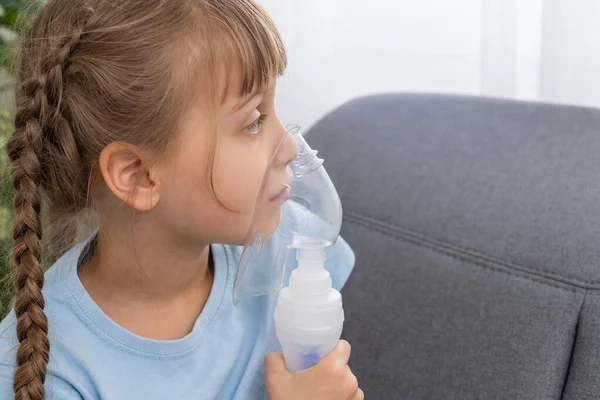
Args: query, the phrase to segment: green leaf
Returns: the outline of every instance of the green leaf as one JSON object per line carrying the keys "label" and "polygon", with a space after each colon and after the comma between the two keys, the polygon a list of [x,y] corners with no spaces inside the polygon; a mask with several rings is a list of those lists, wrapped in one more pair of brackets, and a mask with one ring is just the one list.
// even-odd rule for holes
{"label": "green leaf", "polygon": [[13,130],[13,120],[8,110],[0,104],[0,206],[9,204],[13,193],[13,186],[9,174],[9,167],[8,158],[6,152],[6,143],[8,139],[12,134]]}
{"label": "green leaf", "polygon": [[0,40],[0,68],[5,68],[10,74],[12,71],[13,66],[14,68],[15,59],[18,53],[18,43],[3,43]]}
{"label": "green leaf", "polygon": [[14,192],[14,188],[10,179],[9,165],[6,153],[6,142],[13,130],[13,121],[10,113],[0,102],[0,320],[9,312],[14,292],[11,282],[11,267],[10,256],[12,249],[12,241],[11,228],[13,216],[11,204]]}
{"label": "green leaf", "polygon": [[12,66],[11,65],[13,58],[13,54],[12,50],[10,46],[3,43],[0,43],[0,67],[2,67],[8,69]]}
{"label": "green leaf", "polygon": [[0,15],[0,26],[3,26],[19,32],[28,25],[33,17],[37,12],[44,2],[39,0],[32,1],[0,0],[0,7],[4,8],[4,13]]}
{"label": "green leaf", "polygon": [[22,9],[21,10],[25,9],[30,6],[32,2],[27,0],[0,0],[0,6],[1,6],[5,8]]}
{"label": "green leaf", "polygon": [[21,32],[24,28],[28,26],[31,20],[32,16],[28,12],[24,10],[14,9],[5,9],[5,13],[4,16],[0,17],[0,26],[1,26],[17,33]]}
{"label": "green leaf", "polygon": [[7,207],[0,207],[0,240],[6,240],[10,238],[10,231],[12,223],[12,217],[10,209]]}

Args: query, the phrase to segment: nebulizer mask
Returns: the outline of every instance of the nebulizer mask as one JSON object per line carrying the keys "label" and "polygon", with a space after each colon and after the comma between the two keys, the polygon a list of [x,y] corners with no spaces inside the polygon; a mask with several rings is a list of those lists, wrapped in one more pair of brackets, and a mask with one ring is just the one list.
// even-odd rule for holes
{"label": "nebulizer mask", "polygon": [[[280,142],[265,173],[255,206],[252,223],[239,264],[234,287],[233,297],[236,304],[248,297],[279,293],[275,314],[276,333],[282,346],[288,370],[295,371],[311,367],[321,358],[330,352],[340,338],[344,319],[340,292],[332,288],[329,272],[325,268],[327,249],[335,244],[338,238],[342,222],[342,208],[339,196],[316,151],[312,150],[295,126],[288,130]],[[288,286],[282,288],[286,274],[286,260],[295,254],[299,266],[291,274]],[[286,165],[281,163],[283,152],[291,152],[296,156]],[[282,179],[282,169],[288,173],[287,179]]]}

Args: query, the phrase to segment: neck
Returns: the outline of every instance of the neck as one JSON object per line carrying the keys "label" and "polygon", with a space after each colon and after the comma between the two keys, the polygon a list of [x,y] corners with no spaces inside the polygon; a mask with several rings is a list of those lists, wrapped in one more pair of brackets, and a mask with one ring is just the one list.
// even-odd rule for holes
{"label": "neck", "polygon": [[162,301],[180,298],[191,291],[197,293],[199,288],[206,287],[210,288],[213,273],[210,260],[210,246],[206,243],[188,243],[184,245],[167,232],[150,226],[141,218],[136,218],[128,228],[111,226],[109,231],[101,228],[98,234],[96,246],[90,258],[80,270],[79,274],[84,286],[92,286],[107,294],[132,300],[142,300],[148,302]]}
{"label": "neck", "polygon": [[160,340],[178,339],[190,333],[210,294],[213,274],[210,265],[210,244],[187,240],[153,219],[151,214],[134,215],[125,213],[118,218],[113,218],[109,221],[102,221],[95,248],[86,262],[78,271],[83,285],[100,308],[114,321],[126,329],[139,335]]}

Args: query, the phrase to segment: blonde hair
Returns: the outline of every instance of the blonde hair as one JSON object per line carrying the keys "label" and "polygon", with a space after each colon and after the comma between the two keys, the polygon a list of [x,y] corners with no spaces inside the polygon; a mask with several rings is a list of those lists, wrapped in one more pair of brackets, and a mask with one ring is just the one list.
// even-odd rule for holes
{"label": "blonde hair", "polygon": [[75,216],[88,208],[88,191],[95,183],[92,172],[102,150],[111,142],[123,141],[161,153],[167,148],[178,128],[180,118],[198,87],[189,83],[198,82],[202,90],[217,96],[216,78],[219,67],[226,66],[242,76],[238,95],[243,96],[265,88],[272,78],[283,73],[286,65],[286,55],[280,36],[267,14],[252,0],[49,0],[41,9],[23,38],[17,77],[15,130],[7,146],[15,190],[14,253],[18,349],[14,387],[15,399],[43,399],[46,368],[49,356],[48,322],[44,311],[42,250],[42,210],[50,216],[51,237],[49,241],[54,259],[73,243],[76,231]]}

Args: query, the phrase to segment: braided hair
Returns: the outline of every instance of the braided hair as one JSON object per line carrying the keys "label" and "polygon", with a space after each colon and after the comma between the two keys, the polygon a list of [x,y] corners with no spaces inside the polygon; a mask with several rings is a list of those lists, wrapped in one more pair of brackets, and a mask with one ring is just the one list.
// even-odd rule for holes
{"label": "braided hair", "polygon": [[[15,399],[40,399],[44,397],[44,383],[49,354],[48,323],[44,310],[45,301],[42,292],[44,273],[42,265],[42,227],[40,213],[42,198],[40,188],[42,181],[65,186],[55,180],[64,179],[76,181],[74,168],[67,167],[78,163],[78,150],[68,122],[61,112],[61,104],[63,96],[63,76],[71,54],[83,33],[83,21],[71,33],[56,39],[33,71],[26,75],[22,74],[17,96],[18,108],[15,118],[15,131],[7,145],[8,156],[12,163],[11,176],[16,192],[14,200],[15,214],[13,238],[14,242],[13,257],[16,268],[14,280],[16,289],[15,310],[17,321],[17,336],[20,344],[17,351],[17,367],[14,380]],[[54,146],[72,162],[65,165],[63,174],[52,177],[47,175],[49,171],[42,168],[42,160],[47,158],[48,146]],[[74,235],[73,229],[68,234]]]}

